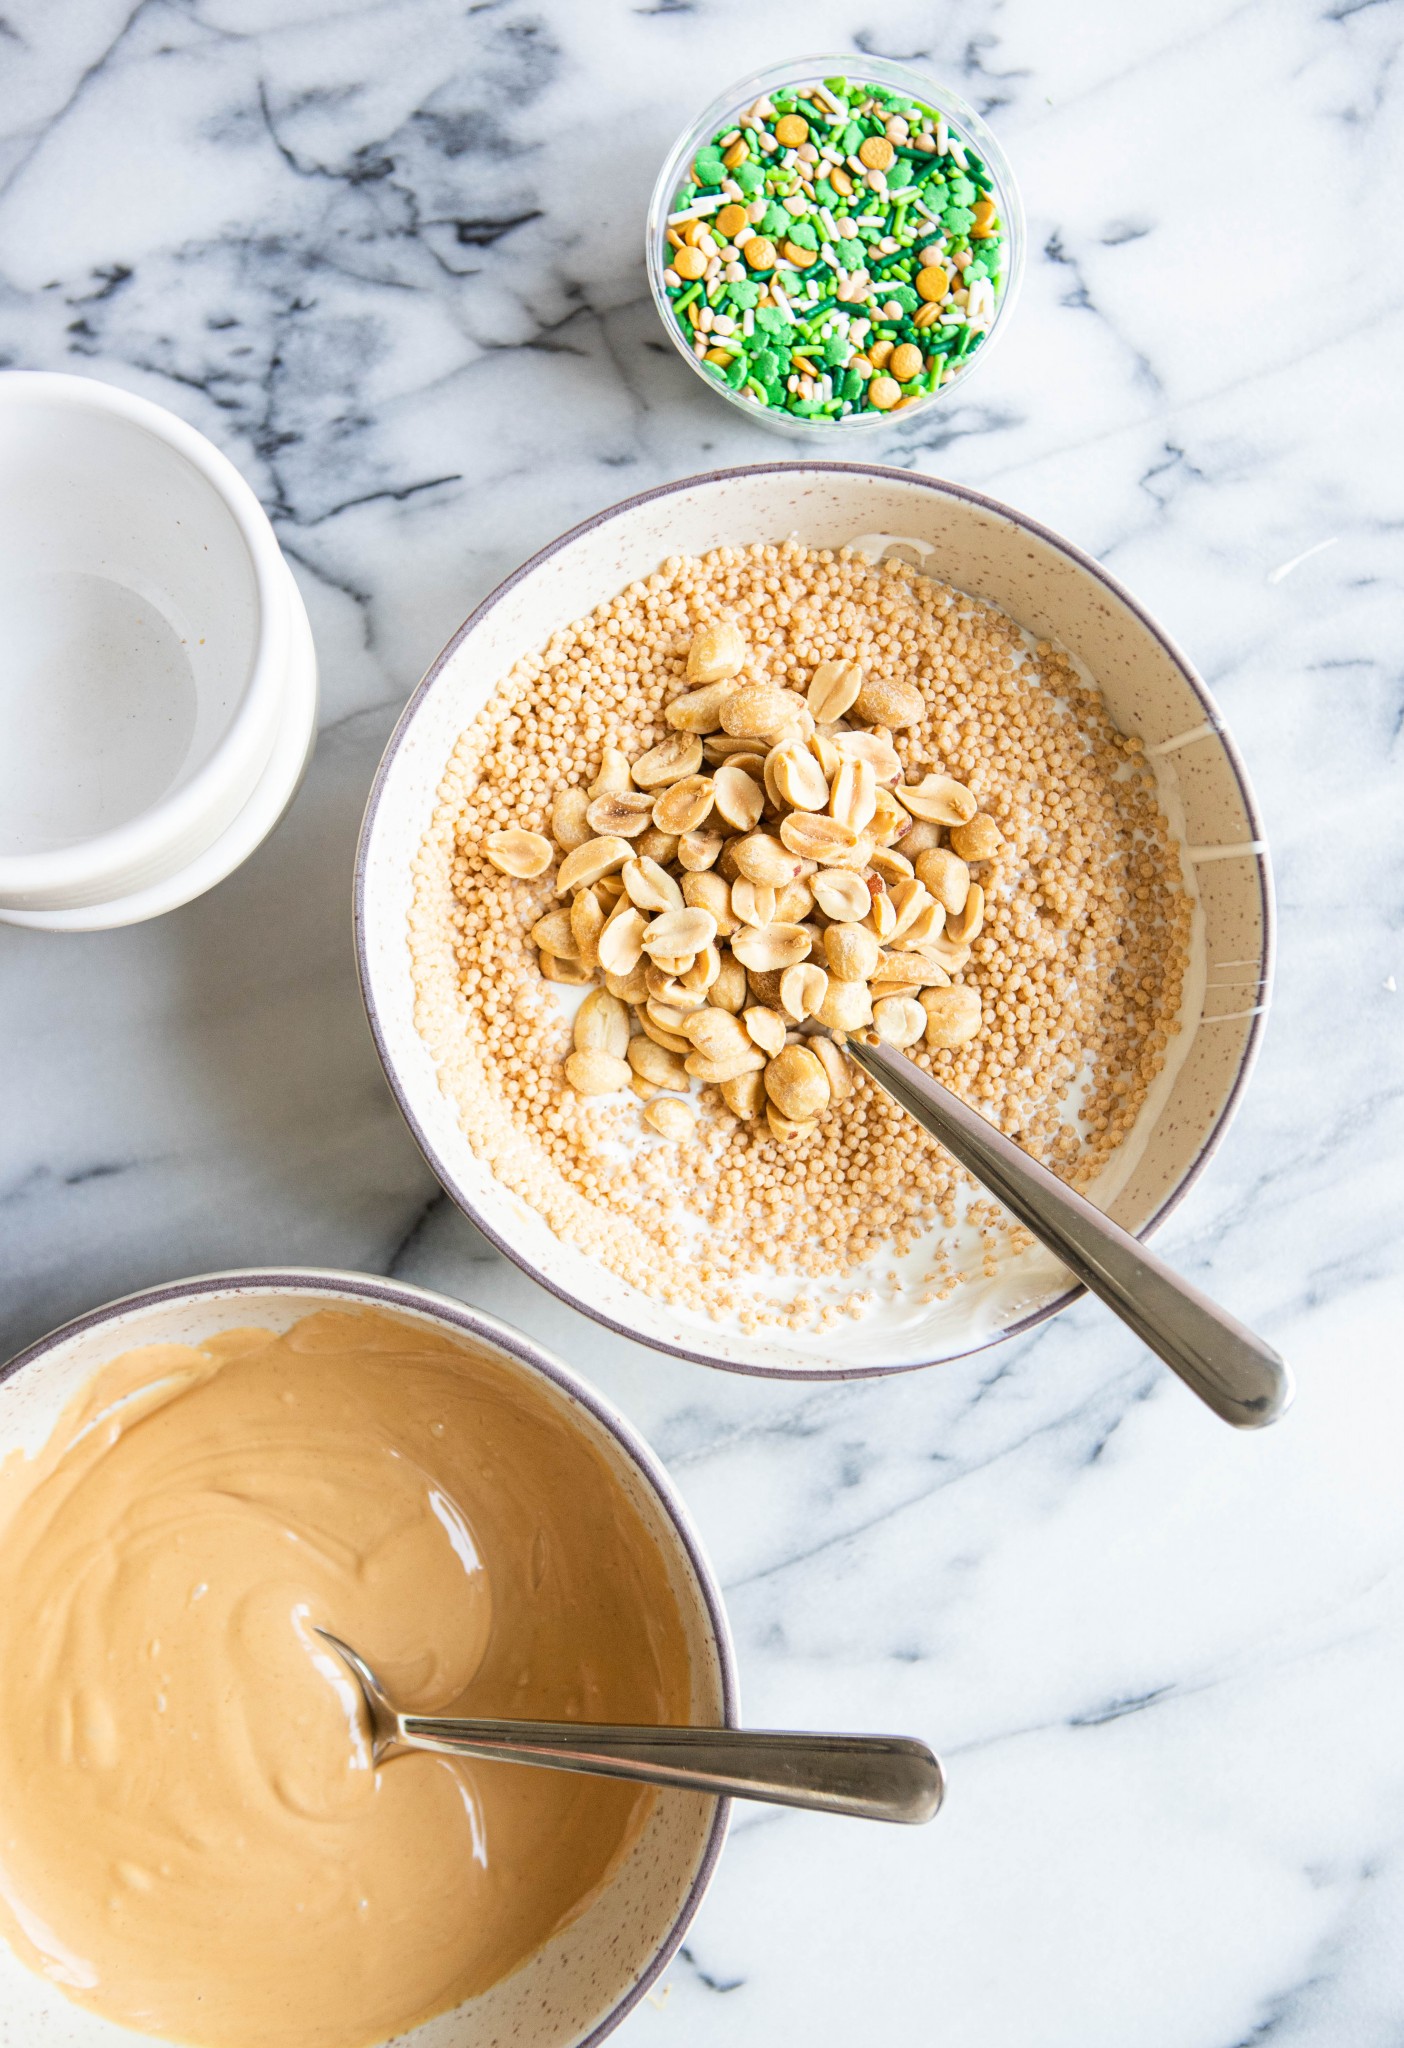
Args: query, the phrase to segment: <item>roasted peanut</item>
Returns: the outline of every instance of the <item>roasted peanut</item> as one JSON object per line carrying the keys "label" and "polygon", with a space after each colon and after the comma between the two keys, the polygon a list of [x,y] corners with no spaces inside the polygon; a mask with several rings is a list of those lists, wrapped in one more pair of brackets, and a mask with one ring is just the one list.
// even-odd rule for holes
{"label": "roasted peanut", "polygon": [[816,874],[810,885],[815,903],[824,914],[836,922],[857,921],[866,916],[872,899],[867,886],[861,877],[853,873],[830,869]]}
{"label": "roasted peanut", "polygon": [[881,998],[873,1004],[873,1024],[879,1038],[900,1049],[918,1043],[927,1028],[927,1014],[920,1002],[911,996]]}
{"label": "roasted peanut", "polygon": [[689,872],[703,872],[714,867],[724,845],[723,835],[716,830],[687,831],[679,836],[676,856],[680,865]]}
{"label": "roasted peanut", "polygon": [[827,1107],[830,1099],[830,1086],[825,1068],[816,1055],[805,1046],[787,1046],[764,1067],[765,1093],[780,1115],[793,1122],[804,1122],[816,1117]]}
{"label": "roasted peanut", "polygon": [[625,1057],[630,1039],[629,1014],[625,1004],[601,988],[595,988],[582,1002],[573,1022],[573,1048],[580,1052],[600,1051],[621,1059]]}
{"label": "roasted peanut", "polygon": [[920,999],[927,1020],[925,1030],[926,1043],[933,1048],[954,1049],[966,1044],[978,1034],[981,1024],[981,1006],[978,992],[967,984],[944,987],[938,986],[925,989]]}
{"label": "roasted peanut", "polygon": [[738,675],[746,659],[746,643],[738,625],[729,617],[701,626],[694,635],[688,650],[686,669],[688,681],[709,685]]}
{"label": "roasted peanut", "polygon": [[593,836],[587,820],[587,813],[590,799],[586,790],[577,788],[562,790],[554,800],[551,813],[551,832],[558,846],[565,852],[570,852]]}
{"label": "roasted peanut", "polygon": [[586,968],[593,972],[598,966],[598,940],[605,921],[605,913],[593,888],[585,887],[576,892],[569,909],[570,928],[576,951],[576,956]]}
{"label": "roasted peanut", "polygon": [[551,842],[542,835],[534,832],[511,828],[489,834],[484,843],[484,851],[489,861],[502,872],[519,879],[532,879],[544,873],[554,857]]}
{"label": "roasted peanut", "polygon": [[743,927],[734,934],[731,943],[732,954],[749,970],[760,972],[779,972],[804,960],[811,950],[811,935],[800,925],[772,924],[760,929]]}
{"label": "roasted peanut", "polygon": [[713,784],[711,778],[693,774],[667,787],[653,804],[653,823],[658,829],[678,836],[701,826],[713,808]]}
{"label": "roasted peanut", "polygon": [[675,1097],[660,1096],[648,1102],[642,1113],[644,1122],[667,1141],[684,1142],[696,1135],[695,1114],[688,1103]]}
{"label": "roasted peanut", "polygon": [[994,818],[984,813],[977,813],[950,832],[950,845],[966,861],[981,861],[992,858],[1004,841]]}
{"label": "roasted peanut", "polygon": [[976,800],[969,788],[948,776],[928,773],[918,785],[897,785],[894,792],[900,802],[915,818],[949,826],[957,826],[967,822],[975,816],[977,808]]}
{"label": "roasted peanut", "polygon": [[634,850],[627,839],[614,835],[605,835],[585,842],[566,855],[558,871],[556,889],[557,895],[567,895],[577,888],[590,885],[633,858]]}
{"label": "roasted peanut", "polygon": [[764,805],[764,789],[747,772],[733,761],[719,766],[713,779],[714,784],[713,799],[716,815],[728,827],[739,832],[749,831],[759,821]]}
{"label": "roasted peanut", "polygon": [[841,981],[866,982],[874,972],[879,958],[880,948],[877,936],[863,924],[852,922],[839,922],[829,926],[823,934],[823,944],[830,974]]}
{"label": "roasted peanut", "polygon": [[737,1116],[745,1120],[758,1116],[766,1100],[761,1070],[756,1070],[739,1075],[720,1084],[721,1095],[728,1108]]}
{"label": "roasted peanut", "polygon": [[705,909],[683,906],[665,910],[648,924],[643,935],[643,949],[655,963],[694,955],[715,938],[717,926],[714,917]]}
{"label": "roasted peanut", "polygon": [[688,1077],[681,1057],[647,1037],[630,1039],[626,1057],[629,1068],[658,1087],[687,1091]]}
{"label": "roasted peanut", "polygon": [[862,672],[856,663],[831,661],[818,664],[811,678],[807,694],[808,707],[817,724],[829,724],[844,716],[857,700],[864,681]]}
{"label": "roasted peanut", "polygon": [[[772,1058],[783,1049],[788,1028],[784,1017],[775,1011],[760,1005],[752,1005],[741,1014],[744,1028],[755,1045]],[[790,973],[803,970],[791,969]]]}
{"label": "roasted peanut", "polygon": [[787,1015],[797,1023],[818,1014],[827,995],[829,978],[824,970],[813,964],[799,964],[784,970],[781,975],[780,990],[782,1006]]}
{"label": "roasted peanut", "polygon": [[591,801],[586,814],[587,823],[593,832],[605,836],[636,837],[646,831],[651,823],[654,805],[649,793],[630,790],[606,791]]}
{"label": "roasted peanut", "polygon": [[900,728],[919,724],[925,715],[925,705],[920,693],[915,687],[889,678],[869,677],[865,681],[854,706],[857,714],[869,724]]}
{"label": "roasted peanut", "polygon": [[915,862],[918,878],[946,911],[958,916],[963,909],[970,886],[970,873],[965,861],[956,853],[946,848],[932,848],[920,854]]}
{"label": "roasted peanut", "polygon": [[674,729],[710,736],[720,730],[720,705],[732,685],[729,681],[719,681],[689,692],[667,704],[664,713],[665,722]]}
{"label": "roasted peanut", "polygon": [[632,766],[633,782],[642,790],[655,790],[695,775],[702,763],[703,742],[699,735],[675,730],[639,757]]}
{"label": "roasted peanut", "polygon": [[630,1068],[624,1059],[601,1050],[577,1051],[572,1052],[565,1060],[565,1075],[572,1087],[581,1095],[597,1095],[618,1092],[629,1085]]}

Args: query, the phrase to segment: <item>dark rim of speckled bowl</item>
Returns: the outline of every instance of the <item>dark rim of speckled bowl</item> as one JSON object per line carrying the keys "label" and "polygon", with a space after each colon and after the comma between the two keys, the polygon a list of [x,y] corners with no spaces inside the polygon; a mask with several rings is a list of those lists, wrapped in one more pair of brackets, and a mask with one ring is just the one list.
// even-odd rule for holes
{"label": "dark rim of speckled bowl", "polygon": [[[626,1418],[586,1381],[521,1332],[492,1315],[435,1292],[393,1279],[324,1269],[238,1269],[160,1285],[110,1302],[57,1328],[0,1366],[0,1383],[34,1366],[72,1339],[153,1306],[268,1291],[318,1294],[384,1304],[424,1316],[427,1320],[483,1340],[520,1365],[553,1383],[596,1420],[619,1444],[651,1488],[682,1546],[701,1596],[718,1662],[725,1726],[736,1727],[738,1710],[734,1648],[718,1584],[695,1528],[663,1465]],[[714,1874],[727,1831],[731,1801],[718,1798],[702,1855],[678,1914],[644,1970],[576,2048],[593,2048],[615,2029],[665,1969],[679,1947]]]}
{"label": "dark rim of speckled bowl", "polygon": [[660,1338],[613,1317],[542,1270],[482,1213],[459,1185],[416,1116],[379,1017],[372,989],[365,935],[366,871],[380,803],[392,767],[425,699],[460,646],[502,599],[558,552],[622,513],[696,487],[761,476],[856,474],[925,489],[1004,518],[1067,558],[1115,598],[1162,648],[1197,699],[1229,762],[1249,824],[1259,887],[1263,931],[1257,1013],[1252,1019],[1235,1080],[1215,1121],[1180,1180],[1136,1235],[1143,1241],[1153,1235],[1193,1187],[1228,1130],[1256,1061],[1270,999],[1275,959],[1275,927],[1271,873],[1259,811],[1241,758],[1207,685],[1179,647],[1117,579],[1085,551],[1036,520],[997,499],[963,485],[889,466],[802,458],[703,472],[633,495],[583,521],[544,547],[506,578],[469,614],[413,691],[389,739],[372,783],[357,848],[354,882],[355,943],[362,996],[375,1045],[392,1092],[418,1146],[448,1194],[489,1241],[550,1293],[614,1332],[663,1353],[747,1376],[804,1381],[872,1378],[948,1364],[1024,1334],[1063,1310],[1087,1292],[1080,1284],[967,1348],[939,1359],[838,1368],[769,1366],[744,1363]]}

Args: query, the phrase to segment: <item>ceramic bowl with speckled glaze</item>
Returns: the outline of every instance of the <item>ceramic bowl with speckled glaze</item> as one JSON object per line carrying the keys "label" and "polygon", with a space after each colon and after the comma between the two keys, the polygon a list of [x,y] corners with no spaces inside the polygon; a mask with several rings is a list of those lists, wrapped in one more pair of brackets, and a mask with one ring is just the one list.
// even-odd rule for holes
{"label": "ceramic bowl with speckled glaze", "polygon": [[[71,1398],[97,1370],[132,1347],[154,1343],[198,1343],[223,1330],[255,1324],[279,1333],[317,1309],[365,1307],[479,1346],[544,1387],[567,1427],[583,1436],[600,1455],[645,1522],[666,1560],[687,1634],[692,1667],[692,1722],[735,1726],[737,1708],[733,1650],[719,1590],[692,1523],[661,1464],[624,1419],[587,1383],[515,1329],[477,1310],[404,1283],[347,1273],[292,1269],[220,1274],[176,1282],[119,1300],[61,1327],[0,1369],[0,1456],[37,1450]],[[478,1997],[395,2038],[397,2048],[588,2048],[604,2039],[643,1996],[674,1954],[712,1877],[726,1832],[729,1802],[671,1790],[658,1796],[642,1833],[599,1895],[520,1969]],[[87,2012],[18,1961],[0,1941],[0,2048],[127,2048],[148,2038]]]}
{"label": "ceramic bowl with speckled glaze", "polygon": [[454,1078],[472,1057],[456,1018],[448,871],[431,881],[443,900],[443,1002],[417,1009],[407,938],[415,866],[452,748],[517,660],[671,555],[794,538],[820,548],[861,542],[869,554],[896,547],[937,579],[999,606],[1034,637],[1056,643],[1086,666],[1120,731],[1139,736],[1154,761],[1196,917],[1180,1034],[1143,1122],[1090,1192],[1119,1222],[1143,1236],[1158,1227],[1201,1172],[1232,1119],[1258,1050],[1272,972],[1272,894],[1266,847],[1247,777],[1215,703],[1187,658],[1119,582],[1075,545],[1006,504],[939,479],[877,467],[805,460],[717,472],[663,486],[601,512],[543,550],[496,589],[465,621],[416,690],[391,738],[373,784],[356,863],[356,927],[362,989],[380,1057],[409,1126],[446,1189],[491,1241],[554,1293],[613,1329],[673,1354],[743,1372],[792,1377],[849,1377],[903,1370],[967,1354],[1028,1329],[1077,1297],[1066,1270],[1040,1248],[1000,1254],[997,1275],[986,1281],[974,1246],[972,1281],[943,1303],[905,1285],[859,1321],[797,1333],[714,1320],[642,1293],[553,1229],[479,1158],[453,1097]]}

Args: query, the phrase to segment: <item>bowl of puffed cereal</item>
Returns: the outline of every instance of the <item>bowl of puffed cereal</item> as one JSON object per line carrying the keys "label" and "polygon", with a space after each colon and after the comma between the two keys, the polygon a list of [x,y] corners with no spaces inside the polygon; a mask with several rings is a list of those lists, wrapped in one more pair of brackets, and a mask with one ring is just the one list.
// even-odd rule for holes
{"label": "bowl of puffed cereal", "polygon": [[1129,1228],[1147,1235],[1190,1187],[1228,1126],[1256,1055],[1271,977],[1272,894],[1262,830],[1242,765],[1206,687],[1164,632],[1096,561],[1022,513],[960,485],[881,467],[803,461],[688,477],[606,509],[536,555],[473,610],[408,702],[373,782],[356,864],[356,928],[361,985],[380,1058],[412,1133],[448,1192],[486,1237],[554,1293],[606,1325],[665,1352],[745,1372],[808,1378],[888,1373],[967,1354],[1028,1328],[1076,1297],[1068,1274],[843,1054],[845,1033],[877,1031]]}

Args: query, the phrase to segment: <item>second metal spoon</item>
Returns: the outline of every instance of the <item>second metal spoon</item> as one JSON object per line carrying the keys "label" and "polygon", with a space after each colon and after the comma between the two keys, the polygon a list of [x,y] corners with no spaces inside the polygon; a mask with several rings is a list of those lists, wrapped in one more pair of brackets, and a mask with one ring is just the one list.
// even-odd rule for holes
{"label": "second metal spoon", "polygon": [[639,1726],[532,1722],[414,1715],[395,1708],[367,1663],[344,1642],[320,1627],[316,1632],[338,1653],[358,1681],[368,1709],[374,1762],[400,1750],[420,1750],[604,1776],[864,1818],[912,1824],[930,1821],[939,1809],[945,1788],[940,1762],[925,1744],[907,1737],[741,1730],[723,1727]]}
{"label": "second metal spoon", "polygon": [[1239,1428],[1259,1428],[1277,1419],[1289,1405],[1294,1390],[1290,1369],[1274,1350],[1151,1253],[1137,1239],[1037,1161],[970,1106],[899,1051],[876,1040],[851,1035],[842,1047],[863,1072],[891,1095],[1094,1293],[1219,1416]]}

